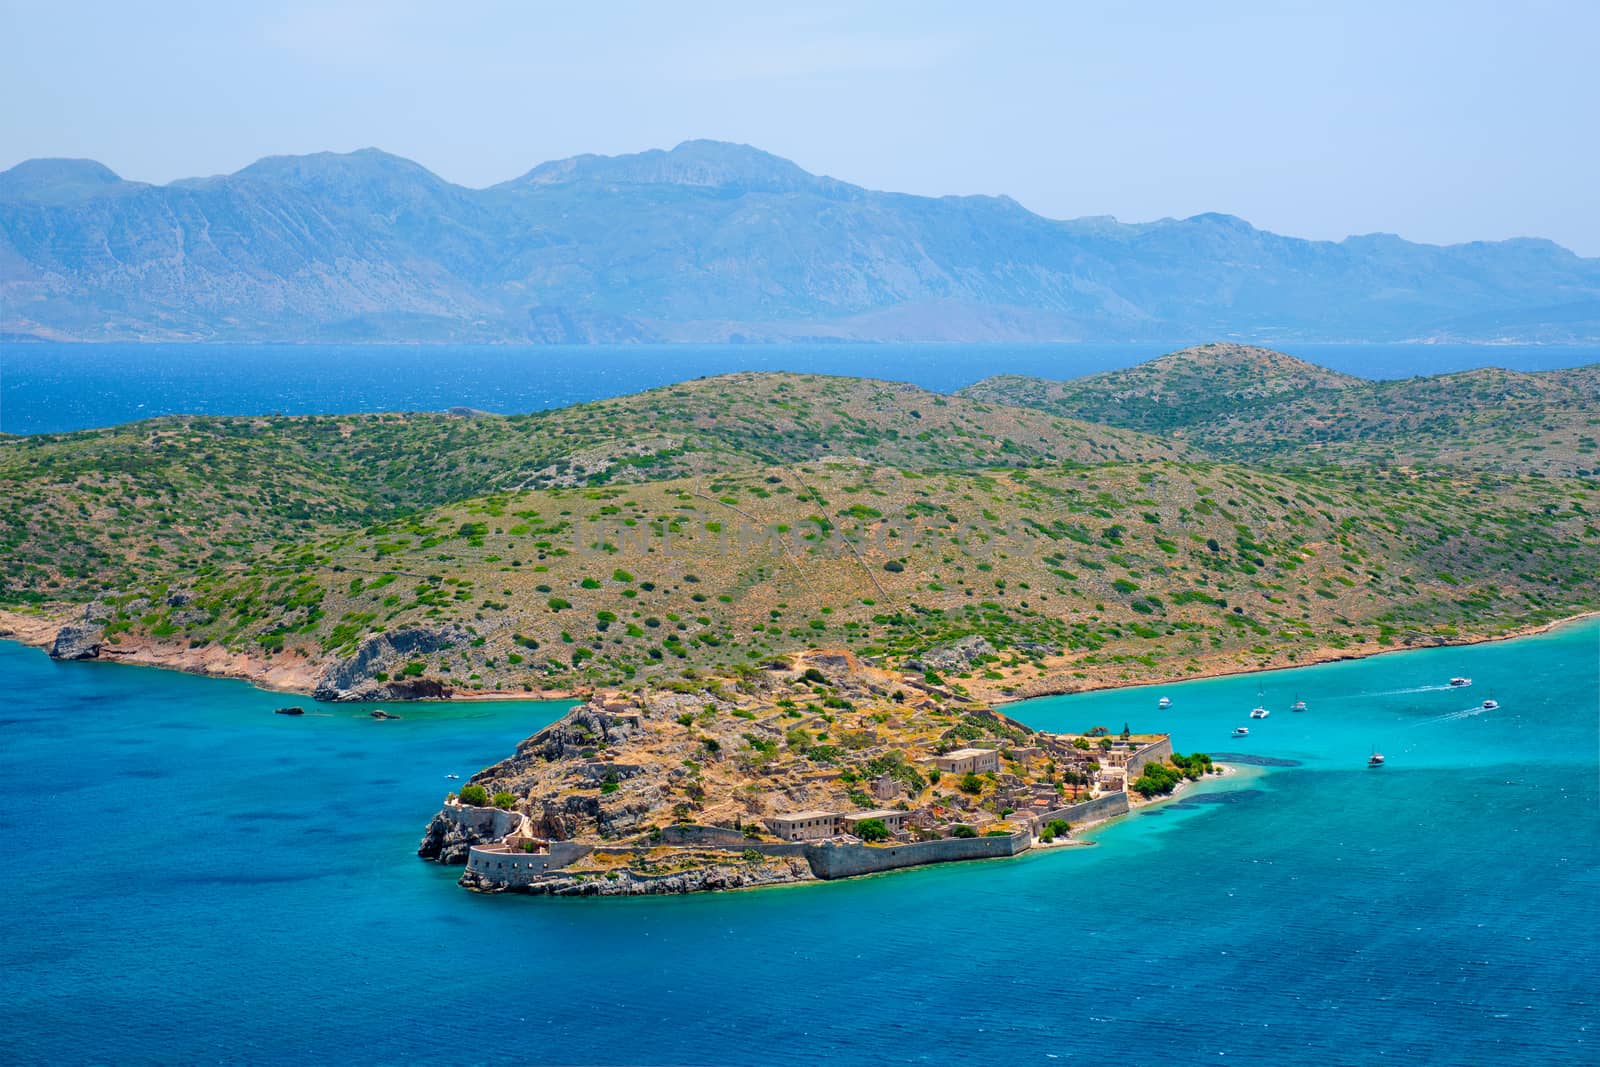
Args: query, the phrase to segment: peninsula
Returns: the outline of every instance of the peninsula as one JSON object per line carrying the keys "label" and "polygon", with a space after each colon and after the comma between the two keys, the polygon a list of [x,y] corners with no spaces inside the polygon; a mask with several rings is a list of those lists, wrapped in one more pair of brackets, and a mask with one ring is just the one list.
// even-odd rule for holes
{"label": "peninsula", "polygon": [[820,647],[844,648],[982,701],[1287,666],[1412,646],[1492,638],[1600,608],[1600,367],[1526,374],[1487,370],[1380,384],[1347,377],[1262,348],[1208,344],[1123,371],[1061,383],[1001,376],[950,396],[885,381],[792,374],[732,374],[554,411],[504,417],[474,412],[300,417],[164,417],[101,430],[0,439],[0,631],[64,658],[122,661],[228,676],[327,700],[584,696],[607,687],[661,686],[692,670],[718,674]]}
{"label": "peninsula", "polygon": [[726,678],[694,676],[641,693],[601,693],[518,746],[515,755],[475,775],[430,822],[418,851],[426,859],[467,865],[459,884],[476,891],[568,896],[683,893],[835,879],[939,862],[1014,856],[1038,845],[1066,844],[1072,828],[1129,812],[1129,795],[1163,796],[1185,779],[1221,772],[1207,756],[1174,754],[1168,736],[1092,727],[1079,736],[1042,733],[909,674],[872,667],[847,652],[816,652],[762,662]]}

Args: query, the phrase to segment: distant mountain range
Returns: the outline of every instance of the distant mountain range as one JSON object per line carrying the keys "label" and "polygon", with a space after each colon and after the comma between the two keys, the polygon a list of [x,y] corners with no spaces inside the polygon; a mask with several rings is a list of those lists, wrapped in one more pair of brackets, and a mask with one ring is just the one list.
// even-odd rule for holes
{"label": "distant mountain range", "polygon": [[1600,342],[1600,265],[1539,238],[1430,247],[1380,233],[1327,243],[1279,236],[1223,214],[1127,225],[1108,218],[1046,220],[1005,197],[923,197],[872,191],[825,177],[748,146],[693,140],[674,149],[618,157],[582,156],[541,165],[517,179],[481,190],[452,185],[412,162],[376,150],[264,159],[232,175],[153,185],[128,181],[92,160],[32,159],[0,174],[0,332],[10,339],[98,340],[552,342],[859,340],[872,341],[1151,341],[1202,336],[1252,340]]}

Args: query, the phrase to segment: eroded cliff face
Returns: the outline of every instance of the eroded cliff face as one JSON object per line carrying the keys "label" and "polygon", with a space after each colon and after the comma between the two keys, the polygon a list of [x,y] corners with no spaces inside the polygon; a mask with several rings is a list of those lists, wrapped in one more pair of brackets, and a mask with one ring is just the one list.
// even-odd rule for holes
{"label": "eroded cliff face", "polygon": [[74,660],[98,658],[104,645],[104,634],[107,622],[114,616],[111,609],[99,601],[86,606],[80,619],[65,624],[56,633],[48,648],[48,653],[53,659]]}
{"label": "eroded cliff face", "polygon": [[326,668],[318,680],[313,694],[316,699],[330,701],[408,700],[448,698],[452,690],[436,680],[403,677],[405,665],[414,658],[466,645],[472,637],[464,627],[453,625],[439,627],[415,627],[371,636],[362,641],[353,655]]}

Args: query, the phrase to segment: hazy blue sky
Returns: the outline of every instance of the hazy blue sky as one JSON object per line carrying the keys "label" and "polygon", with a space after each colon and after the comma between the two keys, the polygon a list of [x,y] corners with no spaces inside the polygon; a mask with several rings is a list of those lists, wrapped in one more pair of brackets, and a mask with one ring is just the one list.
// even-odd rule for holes
{"label": "hazy blue sky", "polygon": [[548,159],[584,152],[624,153],[702,136],[751,143],[821,172],[870,187],[921,193],[1006,193],[1050,217],[1110,214],[1128,222],[1222,210],[1283,233],[1326,238],[1383,230],[1430,242],[1546,235],[1586,255],[1600,255],[1600,3],[1136,3],[795,5],[588,5],[379,3],[242,5],[223,3],[0,2],[0,168],[35,155],[92,156],[131,179],[156,181],[235,170],[263,155],[381,146],[468,186],[506,180]]}

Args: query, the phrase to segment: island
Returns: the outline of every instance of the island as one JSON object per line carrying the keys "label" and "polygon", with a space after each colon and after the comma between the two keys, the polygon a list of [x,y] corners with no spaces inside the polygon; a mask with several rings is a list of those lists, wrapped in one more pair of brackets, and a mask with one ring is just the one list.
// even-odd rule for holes
{"label": "island", "polygon": [[572,896],[684,893],[839,879],[934,863],[1016,856],[1035,847],[1075,843],[1074,830],[1130,812],[1130,799],[1168,795],[1182,781],[1220,772],[1207,755],[1174,753],[1169,735],[1092,727],[1079,734],[1046,734],[913,675],[872,666],[844,650],[781,657],[726,677],[690,677],[668,687],[600,693],[520,744],[513,756],[476,774],[429,823],[417,853],[428,860],[466,865],[459,884],[474,891]]}

